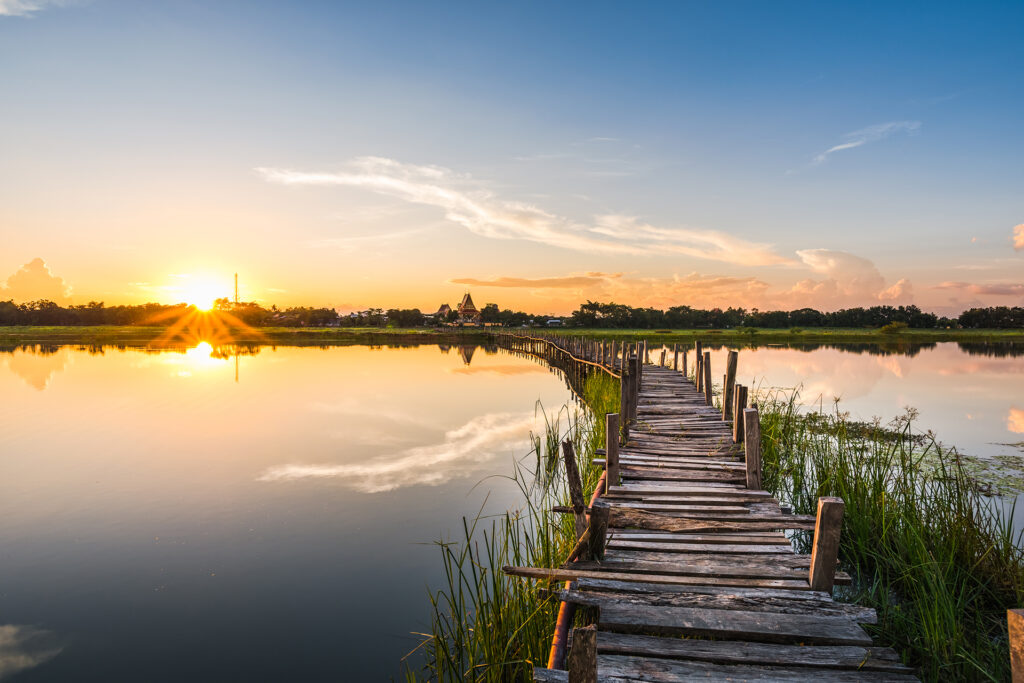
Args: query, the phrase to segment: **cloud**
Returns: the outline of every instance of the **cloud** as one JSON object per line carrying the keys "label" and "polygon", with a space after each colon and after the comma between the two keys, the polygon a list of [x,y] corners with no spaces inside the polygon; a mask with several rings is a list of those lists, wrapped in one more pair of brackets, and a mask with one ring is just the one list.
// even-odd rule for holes
{"label": "cloud", "polygon": [[807,279],[796,283],[790,293],[807,299],[805,305],[822,305],[826,308],[847,305],[863,305],[872,301],[900,301],[909,302],[913,296],[912,284],[907,279],[901,279],[894,285],[887,287],[885,280],[872,261],[843,251],[823,249],[810,249],[796,251],[802,262],[814,272],[825,276],[823,280]]}
{"label": "cloud", "polygon": [[913,133],[920,129],[921,123],[917,121],[894,121],[871,126],[843,135],[844,141],[826,150],[812,159],[812,165],[818,165],[826,161],[829,156],[837,152],[855,148],[884,139],[899,132]]}
{"label": "cloud", "polygon": [[27,17],[43,9],[48,6],[61,6],[67,3],[58,0],[0,0],[0,16],[12,16]]}
{"label": "cloud", "polygon": [[571,288],[582,287],[599,284],[605,279],[605,274],[595,273],[582,276],[572,276],[541,278],[499,277],[487,280],[472,278],[457,278],[450,280],[451,283],[479,287],[522,288]]}
{"label": "cloud", "polygon": [[0,680],[25,670],[33,668],[51,659],[61,652],[64,647],[57,643],[56,635],[51,631],[27,625],[0,624]]}
{"label": "cloud", "polygon": [[44,261],[40,258],[35,258],[9,277],[4,285],[0,287],[0,300],[11,299],[17,302],[24,302],[42,299],[47,299],[63,305],[69,304],[70,288],[60,277],[53,275]]}
{"label": "cloud", "polygon": [[675,254],[744,265],[766,265],[792,263],[791,259],[778,255],[770,245],[751,242],[713,230],[655,227],[632,217],[613,215],[596,217],[594,225],[586,225],[527,203],[502,199],[473,179],[442,167],[413,165],[378,157],[362,157],[351,162],[348,170],[341,172],[308,172],[275,168],[256,168],[257,172],[267,181],[289,185],[340,186],[361,188],[414,203],[442,209],[447,220],[461,225],[478,236],[501,240],[525,240],[569,250],[589,253],[642,256]]}
{"label": "cloud", "polygon": [[1024,409],[1016,407],[1012,407],[1009,412],[1007,419],[1007,429],[1015,433],[1024,433]]}
{"label": "cloud", "polygon": [[1024,224],[1018,224],[1013,229],[1013,242],[1015,250],[1024,250]]}
{"label": "cloud", "polygon": [[525,445],[530,431],[536,427],[536,418],[532,413],[522,414],[492,413],[476,417],[458,428],[447,431],[440,443],[407,449],[388,456],[371,460],[337,464],[288,464],[269,468],[258,477],[258,481],[273,482],[307,479],[338,479],[345,485],[365,493],[377,493],[414,485],[440,485],[454,478],[470,476],[478,472],[481,466],[501,454]]}
{"label": "cloud", "polygon": [[957,290],[976,295],[1007,296],[1015,296],[1024,295],[1024,284],[1014,283],[1001,283],[979,284],[957,281],[947,281],[935,286],[935,289]]}

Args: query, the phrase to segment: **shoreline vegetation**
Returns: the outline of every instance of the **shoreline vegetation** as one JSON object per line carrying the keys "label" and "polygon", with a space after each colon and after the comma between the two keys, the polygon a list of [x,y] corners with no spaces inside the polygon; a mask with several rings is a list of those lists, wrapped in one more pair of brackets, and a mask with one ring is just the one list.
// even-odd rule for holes
{"label": "shoreline vegetation", "polygon": [[[946,342],[989,342],[1024,343],[1024,329],[944,329],[900,328],[896,330],[861,328],[805,328],[663,329],[545,328],[545,334],[562,334],[623,341],[647,340],[655,344],[691,344],[699,339],[712,346],[718,343],[744,348],[769,344],[842,343],[907,344]],[[457,328],[339,327],[231,327],[224,341],[237,344],[285,344],[304,345],[485,342],[490,339],[492,331],[506,328],[470,327]],[[184,334],[168,339],[166,326],[107,325],[95,326],[53,325],[49,326],[0,326],[0,345],[64,344],[89,345],[174,346],[202,341],[202,335]]]}
{"label": "shoreline vegetation", "polygon": [[[913,410],[885,425],[856,423],[836,406],[831,410],[801,406],[796,392],[760,391],[756,399],[761,410],[765,487],[799,514],[813,514],[818,496],[841,496],[846,504],[840,548],[841,567],[854,577],[854,585],[836,592],[837,599],[874,607],[880,620],[869,629],[878,644],[893,647],[924,681],[997,681],[1010,679],[1006,609],[1024,606],[1024,535],[1012,529],[1011,515],[987,495],[987,488],[966,470],[955,450],[942,448],[932,436],[913,431]],[[582,406],[574,410],[568,406],[547,422],[546,434],[534,437],[535,470],[528,467],[529,457],[517,464],[513,477],[523,492],[523,507],[494,516],[463,520],[463,537],[439,542],[447,583],[431,592],[432,627],[422,643],[423,669],[407,669],[407,679],[494,681],[530,680],[533,666],[545,666],[558,607],[548,590],[557,586],[503,576],[502,565],[557,566],[575,543],[572,516],[552,514],[551,506],[568,504],[559,463],[559,443],[566,437],[573,442],[586,493],[591,493],[602,471],[592,463],[595,449],[603,446],[603,416],[617,409],[616,380],[587,383]],[[810,544],[808,533],[796,533],[792,539],[803,553]],[[578,611],[577,623],[589,618],[586,610]],[[568,429],[561,430],[560,419],[568,418]]]}

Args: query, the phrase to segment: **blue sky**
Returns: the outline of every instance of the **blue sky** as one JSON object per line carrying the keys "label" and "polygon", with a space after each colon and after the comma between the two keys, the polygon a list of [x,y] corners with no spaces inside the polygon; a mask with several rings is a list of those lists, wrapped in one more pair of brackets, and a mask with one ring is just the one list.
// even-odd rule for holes
{"label": "blue sky", "polygon": [[478,299],[540,312],[562,312],[589,298],[647,305],[839,306],[905,302],[950,312],[969,305],[1024,303],[1024,251],[1014,248],[1014,227],[1024,223],[1024,4],[624,3],[241,3],[0,0],[0,202],[0,280],[40,256],[48,264],[8,283],[0,298],[23,297],[58,277],[71,300],[141,301],[182,296],[181,275],[219,283],[240,270],[247,295],[267,302],[432,307],[471,288]]}

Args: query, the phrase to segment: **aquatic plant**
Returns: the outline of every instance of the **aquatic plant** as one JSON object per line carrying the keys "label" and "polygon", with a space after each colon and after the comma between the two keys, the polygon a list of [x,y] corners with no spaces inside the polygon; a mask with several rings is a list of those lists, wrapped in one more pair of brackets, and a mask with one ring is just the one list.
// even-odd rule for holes
{"label": "aquatic plant", "polygon": [[[546,665],[559,605],[537,583],[504,575],[500,568],[506,565],[558,566],[576,543],[573,517],[552,512],[552,506],[570,504],[561,474],[561,442],[565,439],[572,441],[586,492],[594,490],[602,470],[593,464],[595,449],[604,445],[604,414],[618,410],[619,382],[603,373],[594,373],[584,383],[584,406],[576,409],[566,406],[552,416],[545,412],[545,434],[530,437],[535,450],[516,464],[512,477],[522,493],[522,506],[488,519],[481,510],[473,519],[463,518],[461,538],[437,542],[444,569],[444,584],[431,593],[431,629],[415,652],[422,651],[422,668],[407,667],[406,676],[411,681],[420,677],[440,681],[529,681],[533,667]],[[525,466],[532,454],[538,467],[532,471]]]}
{"label": "aquatic plant", "polygon": [[[804,411],[795,392],[761,391],[757,397],[761,410],[764,486],[797,513],[814,514],[818,496],[840,496],[846,503],[840,553],[841,564],[855,577],[854,586],[840,594],[842,598],[877,609],[879,624],[869,628],[878,644],[894,647],[908,664],[918,667],[921,678],[931,681],[1009,680],[1006,609],[1020,607],[1024,598],[1024,553],[1021,533],[1012,530],[1012,515],[985,494],[987,487],[968,472],[955,450],[942,448],[930,434],[917,434],[912,427],[916,414],[912,409],[887,425],[856,423],[838,408]],[[810,537],[800,532],[793,539],[807,551]]]}

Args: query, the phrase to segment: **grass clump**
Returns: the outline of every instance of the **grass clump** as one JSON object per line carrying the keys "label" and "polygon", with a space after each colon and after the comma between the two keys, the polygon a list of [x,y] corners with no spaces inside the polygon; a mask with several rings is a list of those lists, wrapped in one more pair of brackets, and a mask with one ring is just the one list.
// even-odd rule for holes
{"label": "grass clump", "polygon": [[[879,622],[869,629],[879,645],[892,646],[927,681],[1010,680],[1005,610],[1024,605],[1024,554],[1021,534],[1013,531],[1010,514],[984,493],[985,488],[966,471],[956,451],[943,449],[929,434],[923,439],[912,430],[914,410],[885,426],[877,422],[871,430],[838,410],[805,412],[798,406],[796,394],[778,392],[760,396],[765,486],[798,513],[814,514],[819,496],[839,496],[846,502],[840,550],[840,561],[854,577],[854,587],[836,595],[877,609]],[[794,540],[809,552],[810,532],[802,532]]]}
{"label": "grass clump", "polygon": [[424,656],[422,670],[407,669],[406,678],[442,681],[531,681],[533,666],[546,666],[559,604],[542,591],[537,582],[506,576],[501,569],[507,565],[554,567],[560,565],[576,543],[573,516],[552,513],[552,506],[569,504],[560,450],[562,439],[571,439],[586,493],[594,490],[602,470],[592,463],[596,448],[604,446],[604,414],[618,411],[619,382],[603,373],[594,373],[585,381],[583,408],[572,409],[567,406],[552,417],[547,416],[544,435],[533,435],[536,469],[527,469],[528,457],[516,464],[513,478],[522,492],[522,506],[488,519],[480,513],[473,519],[463,518],[461,539],[437,542],[445,572],[445,584],[431,593],[431,627],[420,646]]}

